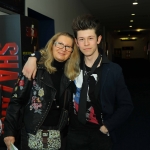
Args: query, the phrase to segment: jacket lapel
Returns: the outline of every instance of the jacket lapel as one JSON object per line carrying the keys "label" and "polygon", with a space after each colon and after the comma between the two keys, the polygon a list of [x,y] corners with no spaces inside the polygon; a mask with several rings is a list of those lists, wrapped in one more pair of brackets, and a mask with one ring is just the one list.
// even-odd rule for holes
{"label": "jacket lapel", "polygon": [[100,85],[100,95],[102,95],[102,90],[104,86],[106,83],[105,83],[110,69],[109,66],[110,61],[108,59],[105,54],[103,54],[102,59],[102,68],[101,77],[100,82],[101,80]]}
{"label": "jacket lapel", "polygon": [[45,70],[44,70],[43,74],[41,76],[40,81],[41,79],[43,83],[50,87],[54,87],[53,84],[52,80],[49,73]]}
{"label": "jacket lapel", "polygon": [[68,86],[69,86],[72,81],[70,80],[63,74],[62,77],[60,87],[60,98],[64,92]]}

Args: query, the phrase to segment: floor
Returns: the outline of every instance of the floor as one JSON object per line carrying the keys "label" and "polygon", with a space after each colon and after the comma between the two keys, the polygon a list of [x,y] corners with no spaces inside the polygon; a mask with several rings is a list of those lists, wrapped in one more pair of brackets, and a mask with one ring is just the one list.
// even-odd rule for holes
{"label": "floor", "polygon": [[126,83],[131,94],[132,100],[134,105],[134,109],[133,112],[126,123],[118,129],[118,133],[119,141],[116,145],[114,150],[150,150],[150,62],[146,60],[142,59],[129,59],[127,60],[117,60],[116,63],[117,63],[122,67]]}

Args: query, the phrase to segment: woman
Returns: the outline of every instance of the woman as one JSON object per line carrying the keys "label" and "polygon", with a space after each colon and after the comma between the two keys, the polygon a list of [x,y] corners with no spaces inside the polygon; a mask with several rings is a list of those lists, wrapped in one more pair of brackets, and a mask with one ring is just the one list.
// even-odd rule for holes
{"label": "woman", "polygon": [[[42,145],[43,147],[42,149],[48,150],[50,145],[53,147],[52,149],[56,150],[60,148],[59,142],[59,134],[58,129],[61,130],[61,136],[63,133],[63,128],[67,122],[61,118],[61,112],[64,105],[64,97],[66,89],[68,89],[68,95],[70,91],[68,87],[71,82],[79,73],[79,54],[76,46],[74,42],[74,37],[68,33],[62,32],[53,36],[48,42],[45,48],[41,50],[43,58],[39,62],[35,79],[29,80],[24,76],[20,77],[14,89],[8,109],[4,124],[4,141],[8,149],[10,150],[10,145],[15,142],[15,137],[20,124],[18,123],[22,117],[20,117],[20,111],[24,108],[23,122],[28,139],[28,144],[30,147],[30,149],[39,149],[38,147]],[[49,137],[54,135],[52,134],[56,135],[56,140],[52,137],[49,142]],[[26,146],[23,142],[22,145],[23,145],[22,149]],[[60,119],[61,121],[61,128],[60,125]],[[39,141],[35,141],[39,138]],[[67,100],[66,105],[68,106]],[[56,145],[53,144],[56,142]]]}

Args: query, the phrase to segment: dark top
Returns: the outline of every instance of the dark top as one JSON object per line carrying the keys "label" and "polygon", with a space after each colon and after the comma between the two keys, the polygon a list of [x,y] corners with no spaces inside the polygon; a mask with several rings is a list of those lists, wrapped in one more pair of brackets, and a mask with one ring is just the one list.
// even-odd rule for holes
{"label": "dark top", "polygon": [[[98,116],[101,116],[101,106],[99,102],[99,106],[97,102],[99,100],[100,96],[96,91],[97,91],[96,88],[98,88],[98,82],[100,78],[99,74],[98,73],[98,68],[101,68],[99,67],[98,67],[89,78],[88,81],[89,90],[87,91],[89,96],[90,101],[87,100],[86,106],[87,110],[86,112],[90,114],[90,110],[88,110],[92,107],[94,108],[94,112],[95,112],[93,117],[97,117],[96,118],[98,122],[99,123],[93,123],[89,120],[87,118],[86,124],[84,125],[78,121],[78,116],[74,113],[74,109],[72,109],[71,113],[71,117],[70,121],[71,121],[70,123],[71,127],[79,130],[96,130],[100,128],[100,126],[102,123],[101,117]],[[97,74],[98,76],[98,80],[94,80],[96,79],[93,77],[93,74]],[[90,68],[86,66],[85,65],[86,69],[86,72],[88,72],[92,69]],[[74,93],[76,93],[76,89],[75,85],[72,85],[74,90],[73,94]],[[81,71],[82,69],[82,63],[81,65]],[[78,113],[77,111],[76,113]],[[98,92],[99,94],[99,91]]]}
{"label": "dark top", "polygon": [[55,99],[52,104],[51,108],[44,122],[43,121],[43,126],[55,126],[59,123],[58,122],[60,115],[60,113],[61,109],[59,108],[62,108],[61,104],[59,100],[59,99],[60,83],[62,75],[64,71],[64,66],[65,62],[59,62],[55,60],[54,61],[52,64],[52,66],[53,66],[58,70],[54,73],[50,74],[53,84],[53,85],[57,92],[55,98]]}

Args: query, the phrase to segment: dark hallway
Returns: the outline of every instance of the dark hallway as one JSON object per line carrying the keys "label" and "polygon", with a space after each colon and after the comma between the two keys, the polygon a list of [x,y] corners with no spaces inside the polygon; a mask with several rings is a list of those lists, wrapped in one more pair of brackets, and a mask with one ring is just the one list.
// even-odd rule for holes
{"label": "dark hallway", "polygon": [[117,63],[122,67],[126,83],[131,94],[132,100],[134,105],[134,109],[133,112],[126,123],[121,127],[119,128],[117,133],[118,133],[119,142],[115,145],[115,150],[150,150],[150,62],[144,59],[127,59],[123,60],[117,60],[116,63]]}

